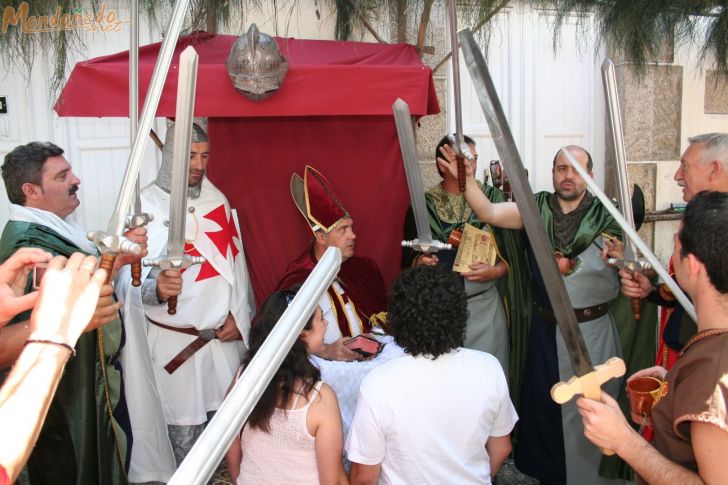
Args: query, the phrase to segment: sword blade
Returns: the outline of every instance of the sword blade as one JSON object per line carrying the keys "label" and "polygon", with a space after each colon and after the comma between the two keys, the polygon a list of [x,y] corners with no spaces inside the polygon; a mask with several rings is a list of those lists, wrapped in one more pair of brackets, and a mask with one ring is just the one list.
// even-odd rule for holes
{"label": "sword blade", "polygon": [[[618,96],[615,67],[611,59],[606,59],[601,68],[609,121],[612,135],[615,161],[615,172],[617,188],[617,198],[620,210],[630,227],[635,228],[634,222],[629,180],[621,117],[621,109]],[[633,242],[628,239],[624,241],[625,247],[625,259],[636,260],[637,256]]]}
{"label": "sword blade", "polygon": [[568,151],[563,148],[561,148],[570,162],[585,181],[595,196],[597,196],[605,207],[619,224],[630,240],[632,240],[637,247],[659,275],[668,286],[678,301],[683,307],[687,314],[695,321],[697,321],[695,310],[693,305],[683,291],[665,269],[654,254],[649,248],[641,239],[637,233],[615,206],[611,203],[606,195],[592,179],[584,169]]}
{"label": "sword blade", "polygon": [[177,0],[172,15],[169,26],[164,37],[150,83],[129,160],[125,172],[115,209],[109,221],[106,233],[119,236],[123,235],[126,218],[134,192],[133,187],[137,180],[142,159],[153,120],[155,116],[171,61],[190,0]]}
{"label": "sword blade", "polygon": [[392,106],[400,147],[402,154],[409,192],[419,240],[421,242],[430,242],[432,238],[431,230],[427,214],[426,203],[417,154],[414,134],[409,107],[406,102],[398,98]]}
{"label": "sword blade", "polygon": [[173,260],[180,259],[184,256],[185,227],[187,208],[187,197],[191,139],[198,64],[198,56],[194,48],[189,46],[182,53],[180,57],[176,106],[176,115],[174,129],[173,162],[171,179],[170,210],[167,247],[167,257]]}
{"label": "sword blade", "polygon": [[485,61],[470,31],[466,29],[460,32],[460,44],[463,51],[463,55],[500,158],[503,164],[526,231],[545,284],[549,299],[568,351],[572,369],[577,376],[585,375],[593,369],[579,326],[562,277],[556,265],[552,245],[548,238],[521,160]]}
{"label": "sword blade", "polygon": [[332,283],[338,272],[341,264],[341,253],[338,248],[329,247],[314,268],[241,376],[236,382],[214,416],[168,483],[172,485],[194,485],[207,483],[233,439],[239,439],[238,433],[296,340],[318,304],[320,297]]}
{"label": "sword blade", "polygon": [[454,102],[454,117],[456,128],[455,133],[456,137],[457,147],[452,147],[457,153],[462,154],[462,147],[465,145],[464,140],[462,124],[461,89],[460,77],[459,46],[457,24],[456,0],[448,0],[449,27],[451,44],[451,58]]}

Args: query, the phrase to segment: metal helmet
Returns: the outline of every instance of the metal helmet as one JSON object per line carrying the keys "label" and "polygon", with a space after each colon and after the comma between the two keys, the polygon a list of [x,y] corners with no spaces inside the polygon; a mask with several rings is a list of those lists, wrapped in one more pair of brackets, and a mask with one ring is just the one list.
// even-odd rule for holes
{"label": "metal helmet", "polygon": [[288,68],[287,60],[280,54],[276,41],[269,35],[259,32],[256,25],[252,24],[246,34],[239,36],[234,43],[232,47],[226,63],[229,76],[236,90],[248,99],[254,101],[261,101],[271,96],[281,87]]}

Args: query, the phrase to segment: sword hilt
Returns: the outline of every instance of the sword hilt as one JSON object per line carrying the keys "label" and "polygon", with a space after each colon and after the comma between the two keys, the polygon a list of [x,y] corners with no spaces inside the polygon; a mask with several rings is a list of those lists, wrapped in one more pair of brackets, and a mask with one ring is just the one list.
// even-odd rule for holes
{"label": "sword hilt", "polygon": [[[125,224],[128,229],[134,229],[140,227],[144,227],[154,219],[154,215],[150,213],[138,213],[136,214],[131,214],[127,215]],[[131,263],[132,286],[137,287],[141,286],[142,267],[141,258]]]}
{"label": "sword hilt", "polygon": [[631,305],[632,313],[635,320],[639,321],[641,317],[641,308],[642,300],[638,297],[631,297],[630,301]]}
{"label": "sword hilt", "polygon": [[[206,262],[206,258],[199,256],[192,256],[185,254],[180,258],[175,258],[163,257],[143,260],[143,265],[157,267],[163,270],[166,270],[170,269],[180,271],[185,269],[194,264],[202,264]],[[176,314],[178,295],[174,295],[167,298],[168,314],[172,315]]]}
{"label": "sword hilt", "polygon": [[465,161],[464,163],[465,157],[459,153],[456,157],[457,168],[458,190],[462,193],[466,191],[466,186]]}
{"label": "sword hilt", "polygon": [[427,242],[422,242],[417,239],[413,240],[405,240],[401,241],[401,246],[411,248],[416,251],[421,252],[426,254],[435,253],[441,250],[451,250],[453,245],[436,240],[434,240]]}

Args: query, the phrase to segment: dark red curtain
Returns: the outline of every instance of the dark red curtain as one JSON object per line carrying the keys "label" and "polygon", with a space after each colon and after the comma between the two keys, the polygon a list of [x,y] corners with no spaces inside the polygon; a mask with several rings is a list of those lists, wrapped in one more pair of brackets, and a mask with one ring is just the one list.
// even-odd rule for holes
{"label": "dark red curtain", "polygon": [[382,116],[328,116],[322,117],[232,118],[210,118],[208,127],[211,144],[211,157],[208,171],[210,179],[225,193],[231,204],[238,212],[248,265],[258,304],[273,290],[286,266],[302,252],[313,236],[293,201],[290,194],[290,179],[294,170],[301,175],[306,164],[312,165],[325,175],[354,219],[356,235],[356,254],[372,257],[379,265],[387,284],[399,273],[403,221],[409,199],[403,166],[393,118]]}

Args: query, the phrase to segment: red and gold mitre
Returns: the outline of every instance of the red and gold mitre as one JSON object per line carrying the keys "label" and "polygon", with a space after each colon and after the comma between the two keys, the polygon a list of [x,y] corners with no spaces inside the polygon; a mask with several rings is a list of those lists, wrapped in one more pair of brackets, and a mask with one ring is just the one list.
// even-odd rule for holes
{"label": "red and gold mitre", "polygon": [[321,231],[328,233],[332,230],[343,220],[351,217],[331,188],[329,182],[322,174],[312,167],[307,165],[304,170],[304,178],[295,173],[292,176],[290,184],[292,197],[297,207],[308,223],[312,232]]}

